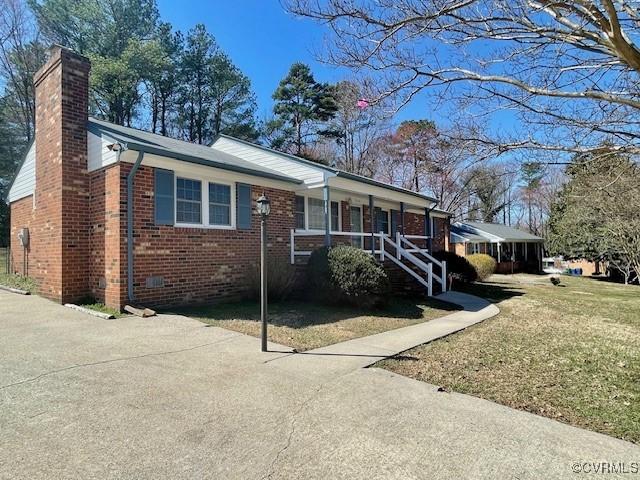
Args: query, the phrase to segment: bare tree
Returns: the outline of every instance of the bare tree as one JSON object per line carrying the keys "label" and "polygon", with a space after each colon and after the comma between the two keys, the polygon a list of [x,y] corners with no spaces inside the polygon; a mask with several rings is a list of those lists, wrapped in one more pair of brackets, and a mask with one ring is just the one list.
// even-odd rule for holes
{"label": "bare tree", "polygon": [[468,172],[475,172],[474,167],[484,161],[476,156],[476,142],[451,142],[453,133],[467,131],[459,125],[452,129],[439,129],[433,122],[424,120],[402,122],[395,131],[387,134],[379,140],[377,178],[415,191],[427,193],[437,199],[439,208],[452,212],[458,219],[468,216],[471,188],[474,178]]}
{"label": "bare tree", "polygon": [[372,103],[393,97],[399,108],[425,89],[442,99],[481,104],[481,115],[490,115],[498,110],[511,110],[527,128],[498,135],[479,135],[476,139],[497,155],[513,149],[533,149],[554,152],[602,152],[605,139],[607,151],[638,153],[640,149],[640,92],[639,88],[640,50],[636,44],[640,31],[640,13],[636,2],[623,0],[420,0],[286,0],[290,12],[326,23],[330,29],[330,47],[324,57],[330,63],[377,73],[381,85]]}
{"label": "bare tree", "polygon": [[352,173],[368,176],[374,176],[376,169],[376,160],[380,137],[388,126],[381,109],[376,107],[358,106],[358,102],[362,100],[364,96],[362,87],[354,82],[346,80],[337,83],[335,87],[337,111],[329,127],[334,133],[337,147],[335,153],[335,162],[337,167]]}

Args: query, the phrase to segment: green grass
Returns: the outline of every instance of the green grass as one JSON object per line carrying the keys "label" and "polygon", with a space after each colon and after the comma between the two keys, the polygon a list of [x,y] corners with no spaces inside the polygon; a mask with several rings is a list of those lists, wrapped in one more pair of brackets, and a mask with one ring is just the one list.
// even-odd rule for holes
{"label": "green grass", "polygon": [[2,247],[0,247],[0,274],[6,273],[5,272],[5,271],[7,264],[7,260],[8,250]]}
{"label": "green grass", "polygon": [[[33,294],[37,292],[36,285],[34,281],[31,278],[22,276],[21,275],[0,273],[0,285],[27,291]],[[0,265],[4,265],[1,262]]]}
{"label": "green grass", "polygon": [[112,315],[116,318],[120,318],[125,316],[126,314],[121,313],[119,310],[109,307],[101,303],[94,303],[84,304],[84,303],[79,306],[99,312],[108,314]]}
{"label": "green grass", "polygon": [[[276,303],[269,306],[269,339],[274,342],[289,346],[302,351],[423,322],[445,315],[454,308],[450,305],[432,300],[412,300],[400,298],[394,298],[385,309],[363,311],[356,308],[304,302],[286,302]],[[193,317],[209,324],[254,336],[260,336],[260,312],[258,303],[254,301],[181,309],[178,313]]]}
{"label": "green grass", "polygon": [[492,277],[490,282],[469,286],[466,291],[495,301],[502,311],[498,316],[444,339],[409,350],[397,358],[379,362],[379,366],[407,376],[445,387],[449,390],[474,395],[513,407],[634,442],[640,443],[640,287],[619,285],[589,278],[562,277],[562,286],[555,287],[544,277],[518,275]]}

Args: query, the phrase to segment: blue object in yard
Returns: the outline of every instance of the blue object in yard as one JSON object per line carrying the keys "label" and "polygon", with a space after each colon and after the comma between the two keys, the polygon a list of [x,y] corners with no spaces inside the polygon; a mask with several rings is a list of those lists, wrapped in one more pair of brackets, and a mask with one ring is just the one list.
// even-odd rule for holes
{"label": "blue object in yard", "polygon": [[577,275],[582,276],[583,272],[583,269],[581,268],[577,268],[576,271],[577,271]]}

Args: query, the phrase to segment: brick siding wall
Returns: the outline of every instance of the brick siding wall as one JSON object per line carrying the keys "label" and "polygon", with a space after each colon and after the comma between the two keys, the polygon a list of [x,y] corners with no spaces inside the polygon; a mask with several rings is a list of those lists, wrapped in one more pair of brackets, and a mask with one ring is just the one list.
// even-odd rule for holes
{"label": "brick siding wall", "polygon": [[121,182],[121,164],[116,164],[106,168],[92,172],[90,178],[91,191],[90,212],[90,257],[89,286],[93,297],[111,307],[118,308],[125,304],[127,299],[126,280],[126,205],[124,201],[126,197],[126,179]]}
{"label": "brick siding wall", "polygon": [[434,217],[434,228],[432,244],[433,251],[449,251],[449,246],[450,224],[449,220],[445,218]]}
{"label": "brick siding wall", "polygon": [[30,235],[33,235],[32,227],[35,216],[35,212],[33,208],[33,196],[28,196],[11,204],[10,232],[11,244],[11,252],[10,267],[11,273],[16,273],[22,275],[30,276],[34,269],[32,263],[37,261],[32,253],[32,247],[35,239],[31,237],[30,242],[26,249],[21,246],[17,237],[19,231],[23,228],[28,228],[30,231]]}
{"label": "brick siding wall", "polygon": [[[35,279],[40,294],[60,302],[73,301],[88,294],[89,220],[89,178],[87,172],[87,136],[86,127],[88,107],[88,80],[90,65],[88,59],[60,47],[52,47],[48,62],[34,75],[36,113],[35,143],[36,147],[35,175],[36,179],[35,210],[28,214],[34,199],[23,199],[12,204],[12,231],[28,226],[30,230],[29,275]],[[12,234],[11,241],[12,250],[20,252],[17,236]]]}
{"label": "brick siding wall", "polygon": [[[254,213],[250,230],[231,230],[204,228],[192,228],[154,225],[154,168],[142,166],[135,175],[134,202],[134,297],[139,304],[153,306],[166,306],[190,303],[202,303],[227,298],[236,298],[246,294],[249,287],[248,272],[259,263],[260,235],[260,216]],[[268,255],[281,258],[283,262],[288,262],[290,253],[290,231],[294,224],[294,192],[252,185],[252,204],[264,192],[271,202],[271,213],[268,219]],[[126,222],[121,227],[121,237],[125,250],[120,252],[121,262],[122,294],[126,297]],[[126,191],[126,178],[131,166],[124,163],[120,169],[121,192]],[[147,287],[147,277],[163,277],[164,287]],[[120,217],[126,219],[126,203],[122,201]],[[96,275],[91,288],[96,288]]]}

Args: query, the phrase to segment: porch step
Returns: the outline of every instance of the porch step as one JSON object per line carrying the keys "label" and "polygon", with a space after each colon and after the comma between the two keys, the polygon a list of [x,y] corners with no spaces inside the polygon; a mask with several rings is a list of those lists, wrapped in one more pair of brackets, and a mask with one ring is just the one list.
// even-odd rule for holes
{"label": "porch step", "polygon": [[[427,289],[401,268],[390,260],[385,260],[382,265],[387,273],[393,294],[411,297],[423,297],[427,296]],[[419,275],[424,274],[421,270],[411,265],[406,265]]]}
{"label": "porch step", "polygon": [[[427,289],[413,277],[393,262],[390,260],[385,260],[382,264],[389,278],[393,293],[397,295],[416,296],[427,296]],[[425,275],[422,270],[408,262],[403,263],[420,276]],[[432,286],[434,295],[441,293],[440,285],[435,281]]]}

